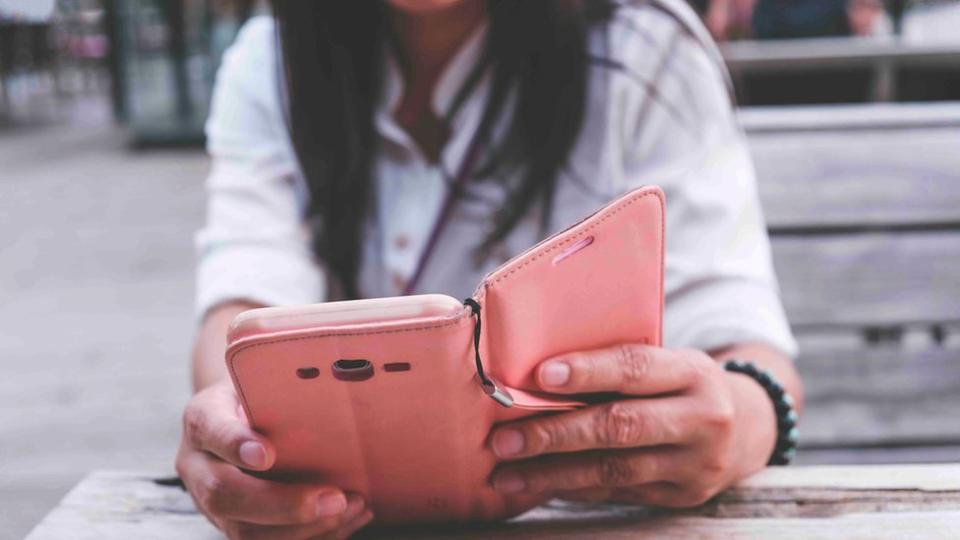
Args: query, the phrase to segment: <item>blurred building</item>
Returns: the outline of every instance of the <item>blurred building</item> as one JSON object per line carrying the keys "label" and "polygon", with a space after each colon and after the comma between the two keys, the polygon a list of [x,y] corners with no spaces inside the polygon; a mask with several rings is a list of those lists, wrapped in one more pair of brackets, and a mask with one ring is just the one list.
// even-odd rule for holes
{"label": "blurred building", "polygon": [[129,124],[137,141],[146,144],[174,144],[199,142],[202,137],[202,124],[207,114],[209,98],[220,57],[232,41],[238,28],[258,8],[253,0],[238,1],[216,0],[104,0],[110,35],[114,45],[110,65],[115,87],[113,96],[117,115]]}
{"label": "blurred building", "polygon": [[115,118],[129,127],[135,143],[147,144],[196,143],[202,139],[202,127],[219,58],[232,41],[240,25],[258,9],[255,0],[0,0],[0,127],[57,122],[63,109],[75,104],[78,99],[109,94]]}
{"label": "blurred building", "polygon": [[48,96],[62,94],[63,86],[59,74],[55,41],[56,37],[51,30],[55,6],[54,0],[0,0],[0,125],[11,123],[15,118],[14,109],[24,109],[26,99],[38,93],[37,89],[42,87]]}

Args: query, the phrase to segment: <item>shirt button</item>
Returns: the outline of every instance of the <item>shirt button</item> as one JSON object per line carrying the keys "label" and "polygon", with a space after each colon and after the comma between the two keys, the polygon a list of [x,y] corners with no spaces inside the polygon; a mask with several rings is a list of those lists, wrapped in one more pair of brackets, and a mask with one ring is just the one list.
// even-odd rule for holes
{"label": "shirt button", "polygon": [[397,249],[402,250],[406,249],[409,245],[409,237],[404,234],[399,234],[394,239],[394,245]]}
{"label": "shirt button", "polygon": [[396,290],[402,291],[406,288],[407,284],[407,279],[401,274],[397,272],[393,272],[391,276],[392,282]]}

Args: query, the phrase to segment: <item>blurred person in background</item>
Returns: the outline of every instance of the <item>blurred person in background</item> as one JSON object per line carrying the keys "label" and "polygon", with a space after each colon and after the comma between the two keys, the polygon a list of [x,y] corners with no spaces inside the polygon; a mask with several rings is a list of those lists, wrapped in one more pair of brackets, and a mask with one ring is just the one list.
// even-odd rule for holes
{"label": "blurred person in background", "polygon": [[866,36],[890,33],[891,26],[881,0],[690,0],[691,4],[697,11],[713,38],[719,41],[754,38],[761,39],[779,39],[826,36]]}
{"label": "blurred person in background", "polygon": [[752,20],[754,8],[757,0],[690,0],[691,5],[695,8],[714,39],[720,41],[743,39],[749,38],[752,33]]}
{"label": "blurred person in background", "polygon": [[754,37],[758,39],[780,39],[829,36],[868,36],[890,32],[890,25],[881,0],[758,0],[752,18]]}
{"label": "blurred person in background", "polygon": [[[801,405],[802,389],[790,357],[797,352],[779,298],[748,150],[736,121],[721,56],[692,10],[680,0],[642,2],[470,0],[403,0],[328,2],[273,0],[273,17],[253,17],[227,52],[217,80],[207,132],[212,165],[206,226],[198,235],[197,309],[201,322],[193,353],[195,394],[186,409],[176,468],[201,511],[232,538],[345,537],[374,519],[361,497],[330,485],[286,484],[243,473],[268,470],[276,459],[271,443],[248,426],[224,366],[225,334],[232,318],[256,306],[300,304],[431,291],[465,298],[485,273],[548,235],[570,225],[620,193],[646,183],[662,185],[667,198],[664,349],[630,343],[543,362],[536,378],[542,389],[554,393],[614,392],[623,398],[579,411],[499,425],[491,436],[491,450],[502,460],[491,481],[518,513],[551,496],[680,507],[696,505],[768,463],[777,435],[774,408],[763,388],[750,378],[723,370],[721,362],[738,356],[769,370]],[[470,180],[452,195],[453,211],[425,268],[420,261],[452,186]]]}
{"label": "blurred person in background", "polygon": [[848,0],[846,7],[847,17],[851,35],[858,36],[867,36],[887,34],[891,33],[892,28],[891,23],[881,0]]}

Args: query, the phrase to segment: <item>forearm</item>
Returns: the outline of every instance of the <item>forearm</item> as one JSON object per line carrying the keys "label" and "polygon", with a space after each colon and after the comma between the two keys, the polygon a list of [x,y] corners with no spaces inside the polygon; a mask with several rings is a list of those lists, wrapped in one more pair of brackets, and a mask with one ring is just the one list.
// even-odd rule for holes
{"label": "forearm", "polygon": [[783,353],[768,345],[760,342],[745,342],[709,352],[712,357],[718,361],[724,361],[732,359],[738,359],[751,362],[762,368],[771,372],[774,376],[784,387],[795,402],[794,409],[799,416],[802,412],[804,403],[803,385],[793,361]]}
{"label": "forearm", "polygon": [[246,301],[233,301],[221,305],[211,310],[204,319],[194,342],[192,358],[192,376],[194,391],[198,391],[227,377],[225,362],[226,338],[227,330],[231,322],[239,313],[262,306]]}

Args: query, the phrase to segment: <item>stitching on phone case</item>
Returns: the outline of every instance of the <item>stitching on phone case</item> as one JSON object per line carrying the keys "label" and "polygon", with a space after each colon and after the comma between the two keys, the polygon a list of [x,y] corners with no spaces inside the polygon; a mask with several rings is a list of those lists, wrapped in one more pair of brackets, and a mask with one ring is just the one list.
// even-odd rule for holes
{"label": "stitching on phone case", "polygon": [[277,338],[255,342],[240,346],[229,355],[231,359],[236,355],[245,350],[264,345],[295,341],[299,341],[311,339],[317,339],[329,337],[346,337],[368,335],[395,334],[430,330],[443,328],[457,325],[462,323],[465,318],[463,315],[459,315],[454,318],[443,323],[426,326],[385,330],[342,332],[332,332],[311,334]]}
{"label": "stitching on phone case", "polygon": [[495,279],[487,282],[487,287],[491,288],[497,283],[509,277],[551,252],[578,238],[612,217],[633,203],[647,196],[655,196],[660,200],[661,208],[660,216],[661,218],[661,230],[660,253],[662,261],[664,248],[663,235],[664,223],[663,200],[656,191],[646,191],[625,201],[612,209],[601,218],[578,232],[533,256]]}

